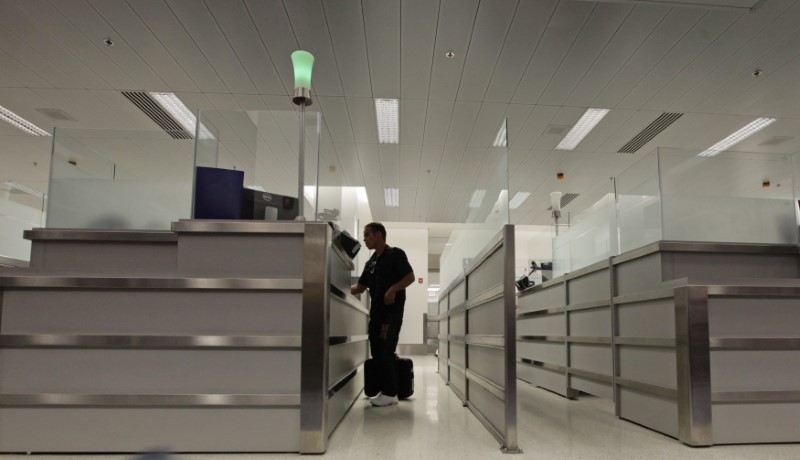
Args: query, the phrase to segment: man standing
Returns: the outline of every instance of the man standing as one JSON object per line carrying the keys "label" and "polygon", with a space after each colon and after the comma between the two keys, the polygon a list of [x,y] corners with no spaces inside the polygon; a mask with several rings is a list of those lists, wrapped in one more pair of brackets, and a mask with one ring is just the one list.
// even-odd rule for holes
{"label": "man standing", "polygon": [[364,270],[357,283],[351,286],[351,294],[359,294],[368,289],[371,301],[369,326],[368,330],[371,353],[379,373],[378,378],[380,392],[370,402],[377,407],[397,404],[397,378],[394,364],[396,347],[398,342],[406,297],[405,288],[414,282],[415,277],[404,250],[386,245],[386,229],[381,223],[373,222],[365,226],[363,235],[366,247],[374,252],[366,264]]}

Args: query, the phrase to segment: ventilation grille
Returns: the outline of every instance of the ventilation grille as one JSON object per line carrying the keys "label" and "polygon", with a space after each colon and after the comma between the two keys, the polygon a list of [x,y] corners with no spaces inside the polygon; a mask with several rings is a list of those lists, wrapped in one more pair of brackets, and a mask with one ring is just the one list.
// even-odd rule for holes
{"label": "ventilation grille", "polygon": [[60,121],[74,121],[74,118],[68,115],[67,113],[60,109],[54,108],[37,108],[36,111],[41,113],[53,120]]}
{"label": "ventilation grille", "polygon": [[618,151],[618,153],[626,153],[630,154],[634,153],[663,131],[684,114],[682,113],[670,113],[668,112],[661,115],[641,131]]}
{"label": "ventilation grille", "polygon": [[[561,207],[562,209],[568,205],[568,204],[579,196],[579,194],[573,193],[566,193],[562,195],[561,200]],[[552,211],[552,206],[551,206],[547,208],[548,211]]]}
{"label": "ventilation grille", "polygon": [[134,91],[124,91],[121,93],[135,105],[174,139],[192,139],[192,135],[183,129],[183,127],[179,124],[166,112],[162,109],[160,105],[151,98],[146,92]]}
{"label": "ventilation grille", "polygon": [[762,146],[772,146],[781,144],[790,140],[794,139],[794,137],[788,136],[775,136],[757,145]]}

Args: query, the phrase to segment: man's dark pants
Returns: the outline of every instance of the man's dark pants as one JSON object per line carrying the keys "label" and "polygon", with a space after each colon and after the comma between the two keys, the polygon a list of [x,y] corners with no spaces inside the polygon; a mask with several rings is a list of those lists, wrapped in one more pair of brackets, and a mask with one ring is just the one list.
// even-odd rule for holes
{"label": "man's dark pants", "polygon": [[396,396],[398,392],[397,387],[397,378],[394,360],[402,321],[402,313],[398,314],[394,313],[374,312],[370,318],[368,331],[371,355],[376,364],[378,373],[379,389],[386,396]]}

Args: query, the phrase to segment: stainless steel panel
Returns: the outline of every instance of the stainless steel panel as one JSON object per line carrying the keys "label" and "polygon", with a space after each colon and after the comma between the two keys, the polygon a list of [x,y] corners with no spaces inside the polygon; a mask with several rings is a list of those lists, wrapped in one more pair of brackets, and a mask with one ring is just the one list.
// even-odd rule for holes
{"label": "stainless steel panel", "polygon": [[605,382],[601,379],[588,378],[574,374],[570,374],[570,388],[576,390],[609,400],[613,400],[613,393],[611,385],[611,376],[601,376],[603,377],[607,377],[607,382]]}
{"label": "stainless steel panel", "polygon": [[196,233],[181,235],[178,244],[178,276],[230,278],[303,278],[304,251],[302,234],[268,235],[254,233],[232,234],[213,234]]}
{"label": "stainless steel panel", "polygon": [[[473,259],[471,264],[465,271],[467,278],[471,274],[480,266],[485,264],[487,260],[493,256],[503,243],[504,239],[506,238],[505,231],[506,226],[504,226],[486,245]],[[476,292],[480,292],[484,289],[481,289]]]}
{"label": "stainless steel panel", "polygon": [[740,350],[711,350],[710,355],[710,379],[712,392],[725,391],[741,392],[752,391],[775,391],[800,390],[800,353],[796,350]]}
{"label": "stainless steel panel", "polygon": [[577,275],[571,274],[568,278],[568,296],[570,304],[578,304],[586,302],[610,299],[611,295],[609,291],[609,271],[605,269],[608,265],[608,259],[596,264],[598,267],[592,271],[582,275]]}
{"label": "stainless steel panel", "polygon": [[329,308],[330,304],[329,291],[329,268],[331,230],[327,224],[306,223],[304,227],[303,260],[303,298],[301,396],[300,439],[300,453],[324,453],[327,447],[328,389],[329,343]]}
{"label": "stainless steel panel", "polygon": [[245,336],[254,335],[301,336],[302,295],[301,291],[157,290],[115,290],[103,289],[81,290],[53,289],[44,290],[24,289],[8,289],[3,291],[4,303],[2,333],[9,334],[106,335],[203,335],[211,333],[220,335]]}
{"label": "stainless steel panel", "polygon": [[485,335],[498,335],[503,336],[505,332],[505,299],[501,296],[488,303],[484,303],[479,307],[469,310],[469,330],[470,334]]}
{"label": "stainless steel panel", "polygon": [[449,380],[451,388],[458,393],[459,397],[462,401],[466,401],[467,385],[465,376],[461,369],[457,365],[455,366],[451,365],[450,368],[450,380]]}
{"label": "stainless steel panel", "polygon": [[573,343],[569,345],[570,361],[570,369],[578,369],[609,376],[612,375],[613,370],[612,355],[612,351],[610,345],[577,344]]}
{"label": "stainless steel panel", "polygon": [[618,395],[620,399],[620,417],[634,422],[654,430],[678,438],[678,411],[676,401],[670,398],[662,397],[650,392],[643,392],[633,387],[623,386],[619,390]]}
{"label": "stainless steel panel", "polygon": [[563,313],[544,316],[526,317],[518,320],[517,325],[518,335],[531,336],[564,336],[566,333],[566,319]]}
{"label": "stainless steel panel", "polygon": [[504,335],[500,334],[492,335],[486,335],[470,334],[466,336],[465,340],[466,344],[485,347],[504,349],[505,339]]}
{"label": "stainless steel panel", "polygon": [[[760,278],[764,279],[787,278],[797,278],[798,274],[797,254],[773,254],[757,252],[749,253],[707,253],[666,252],[662,254],[664,279],[670,279],[687,277],[696,284],[728,284],[730,279]],[[744,284],[741,281],[729,284]],[[752,267],[760,267],[754,271]],[[764,250],[770,245],[765,245]]]}
{"label": "stainless steel panel", "polygon": [[673,348],[675,348],[677,343],[675,339],[670,338],[626,337],[616,337],[614,342],[618,345],[627,345],[639,347]]}
{"label": "stainless steel panel", "polygon": [[572,367],[567,370],[572,379],[579,377],[582,379],[586,379],[598,382],[606,383],[610,384],[612,382],[612,378],[610,374],[598,373]]}
{"label": "stainless steel panel", "polygon": [[503,281],[503,265],[504,259],[502,250],[498,250],[503,247],[501,245],[498,249],[481,262],[474,266],[473,270],[467,276],[468,281],[467,286],[467,299],[472,299],[477,297],[496,286]]}
{"label": "stainless steel panel", "polygon": [[297,336],[222,336],[200,335],[196,336],[114,335],[57,335],[53,334],[13,335],[5,334],[0,337],[0,347],[7,348],[126,348],[153,349],[186,349],[199,348],[222,349],[244,349],[299,348],[301,343],[301,337]]}
{"label": "stainless steel panel", "polygon": [[13,276],[0,278],[0,287],[13,288],[77,288],[100,289],[196,289],[219,290],[298,290],[303,288],[303,281],[299,279],[268,279],[246,278],[109,278],[95,277],[91,278],[35,276]]}
{"label": "stainless steel panel", "polygon": [[569,318],[568,317],[570,336],[587,336],[606,337],[611,340],[611,317],[609,313],[609,308],[607,305],[603,307],[587,310],[570,311]]}
{"label": "stainless steel panel", "polygon": [[326,394],[331,387],[354,370],[363,364],[369,356],[369,346],[366,340],[345,343],[329,347],[328,354],[329,358],[327,382],[328,386],[325,391]]}
{"label": "stainless steel panel", "polygon": [[564,278],[568,281],[580,278],[587,277],[587,276],[603,270],[609,267],[609,260],[603,260],[566,274]]}
{"label": "stainless steel panel", "polygon": [[328,403],[329,407],[327,428],[329,437],[346,415],[349,410],[358,399],[364,386],[364,374],[362,366],[348,382],[337,392],[330,398]]}
{"label": "stainless steel panel", "polygon": [[466,299],[466,283],[464,279],[453,286],[449,294],[449,298],[448,307],[450,311],[459,306],[465,303]]}
{"label": "stainless steel panel", "polygon": [[540,316],[553,315],[563,313],[567,310],[567,306],[562,306],[553,308],[541,310],[529,311],[519,313],[518,312],[516,316],[518,320],[531,318],[535,318]]}
{"label": "stainless steel panel", "polygon": [[554,284],[548,287],[540,289],[532,288],[536,290],[528,294],[527,290],[525,294],[518,297],[519,308],[518,312],[523,313],[531,311],[561,307],[567,305],[566,290],[566,286],[562,283],[558,284]]}
{"label": "stainless steel panel", "polygon": [[181,220],[178,222],[173,222],[171,228],[173,232],[180,233],[260,233],[283,234],[289,233],[296,234],[302,234],[306,231],[305,224],[301,222],[287,221],[278,221],[274,222],[233,220],[229,221],[221,220],[201,220]]}
{"label": "stainless steel panel", "polygon": [[566,366],[566,348],[562,340],[561,342],[542,342],[538,343],[532,342],[519,342],[517,345],[517,354],[519,358],[524,358],[536,361],[563,366]]}
{"label": "stainless steel panel", "polygon": [[505,392],[503,387],[473,371],[469,369],[467,369],[465,374],[470,382],[477,384],[500,401],[504,401],[505,397]]}
{"label": "stainless steel panel", "polygon": [[610,298],[593,301],[578,303],[572,303],[564,308],[564,310],[569,311],[576,311],[594,309],[608,307],[610,303]]}
{"label": "stainless steel panel", "polygon": [[762,296],[732,297],[726,296],[708,298],[709,324],[709,333],[710,337],[731,338],[786,338],[797,337],[800,330],[800,317],[797,298]]}
{"label": "stainless steel panel", "polygon": [[[489,348],[481,348],[473,345],[469,345],[469,368],[467,371],[468,378],[471,372],[488,381],[501,390],[506,386],[505,381],[505,364],[504,360],[505,354],[503,349]],[[504,391],[501,391],[500,399],[505,399]]]}
{"label": "stainless steel panel", "polygon": [[504,287],[502,282],[482,292],[477,296],[469,298],[466,303],[466,309],[472,309],[486,304],[498,298],[502,298],[504,293]]}
{"label": "stainless steel panel", "polygon": [[450,345],[449,358],[451,362],[453,362],[462,367],[466,368],[467,366],[466,343],[458,343],[451,340]]}
{"label": "stainless steel panel", "polygon": [[87,449],[87,433],[91,433],[92,452],[124,453],[149,451],[156,447],[175,452],[298,452],[299,408],[290,407],[275,407],[255,410],[249,407],[232,408],[214,407],[168,408],[81,408],[75,407],[29,408],[20,407],[0,409],[0,452],[85,453]]}
{"label": "stainless steel panel", "polygon": [[466,335],[466,314],[463,312],[458,314],[454,314],[450,317],[449,324],[449,333],[452,335]]}
{"label": "stainless steel panel", "polygon": [[140,242],[177,242],[178,239],[177,234],[172,231],[142,230],[105,230],[75,229],[34,228],[36,229],[26,230],[23,235],[25,239],[36,241],[95,241]]}
{"label": "stainless steel panel", "polygon": [[210,406],[227,407],[265,407],[298,406],[301,398],[296,394],[173,394],[157,395],[141,394],[133,395],[111,394],[60,394],[56,393],[26,394],[16,394],[0,394],[0,407],[51,407],[60,406],[83,407],[106,407],[110,406],[129,407],[206,407]]}
{"label": "stainless steel panel", "polygon": [[676,369],[676,352],[670,349],[656,348],[650,348],[622,345],[618,345],[617,355],[619,373],[618,377],[670,388],[677,388],[678,384]]}
{"label": "stainless steel panel", "polygon": [[781,403],[800,403],[800,390],[792,391],[716,391],[712,392],[712,402],[716,404],[737,403],[756,403],[760,402]]}
{"label": "stainless steel panel", "polygon": [[[712,404],[712,418],[714,422],[712,428],[714,444],[771,443],[782,443],[797,442],[800,438],[800,407],[800,403],[750,402],[739,404]],[[794,450],[795,446],[785,446]]]}
{"label": "stainless steel panel", "polygon": [[0,348],[0,393],[36,393],[137,394],[218,393],[253,394],[268,393],[293,394],[300,392],[301,367],[300,351],[291,349],[243,350],[221,349],[104,349]]}
{"label": "stainless steel panel", "polygon": [[709,340],[709,345],[711,350],[731,350],[738,349],[761,350],[800,350],[800,338],[795,337],[712,337]]}
{"label": "stainless steel panel", "polygon": [[664,279],[662,272],[661,253],[651,253],[640,258],[636,258],[622,263],[615,263],[615,280],[614,293],[618,296],[622,296],[641,292],[645,292],[659,289]]}
{"label": "stainless steel panel", "polygon": [[615,303],[617,316],[618,337],[638,337],[675,338],[675,314],[674,299],[669,297],[634,303],[620,304]]}
{"label": "stainless steel panel", "polygon": [[610,345],[611,341],[611,337],[607,337],[575,336],[570,336],[565,338],[566,344],[591,344]]}
{"label": "stainless steel panel", "polygon": [[711,285],[707,286],[708,296],[752,296],[775,297],[800,297],[800,280],[769,280],[767,285]]}
{"label": "stainless steel panel", "polygon": [[712,435],[710,366],[708,316],[708,292],[705,287],[691,286],[675,289],[675,315],[677,350],[679,439],[686,444],[696,446],[713,445]]}
{"label": "stainless steel panel", "polygon": [[644,257],[660,250],[660,242],[655,242],[645,246],[629,251],[618,256],[612,258],[612,264],[616,265],[624,263],[633,260]]}
{"label": "stainless steel panel", "polygon": [[[504,404],[502,400],[498,400],[493,394],[481,386],[471,385],[470,390],[469,408],[481,415],[477,418],[485,425],[488,423],[489,432],[496,436],[500,435],[499,441],[503,444],[502,448],[507,448],[508,439],[504,439],[507,434],[507,427],[505,423],[505,415]],[[512,449],[516,449],[515,445]]]}
{"label": "stainless steel panel", "polygon": [[368,315],[361,310],[355,308],[335,295],[330,295],[329,332],[330,335],[360,335],[367,334],[368,324]]}
{"label": "stainless steel panel", "polygon": [[28,261],[16,259],[0,255],[0,267],[28,268],[30,266],[30,262]]}

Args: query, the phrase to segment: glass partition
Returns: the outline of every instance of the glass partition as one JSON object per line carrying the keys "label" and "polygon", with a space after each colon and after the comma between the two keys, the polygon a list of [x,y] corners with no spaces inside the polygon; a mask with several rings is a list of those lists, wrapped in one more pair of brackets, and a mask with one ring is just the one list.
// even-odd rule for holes
{"label": "glass partition", "polygon": [[30,241],[23,239],[23,231],[42,226],[44,222],[45,194],[47,183],[16,180],[10,178],[0,177],[0,257],[27,261],[30,260]]}
{"label": "glass partition", "polygon": [[[293,220],[297,215],[299,188],[300,112],[272,110],[201,110],[199,118],[200,123],[213,133],[213,139],[198,139],[198,167],[216,158],[214,167],[244,171],[245,201],[252,202],[253,208],[245,210],[244,219]],[[341,211],[343,179],[333,143],[323,118],[319,112],[306,111],[303,119],[304,153],[303,216],[308,221],[318,220],[339,221]],[[269,208],[276,208],[276,200],[280,201],[277,214]]]}
{"label": "glass partition", "polygon": [[459,170],[453,183],[456,190],[451,191],[450,197],[455,206],[447,211],[456,224],[441,256],[440,263],[440,285],[445,287],[472,265],[475,258],[501,230],[509,221],[508,175],[505,125],[504,121],[493,144],[499,146],[480,149],[465,149],[465,154],[479,155],[477,174],[470,170]]}
{"label": "glass partition", "polygon": [[646,156],[630,167],[615,177],[616,188],[619,249],[620,253],[632,250],[662,239],[662,224],[661,201],[658,168],[658,156],[655,152]]}
{"label": "glass partition", "polygon": [[135,131],[68,129],[55,129],[49,182],[46,226],[52,228],[137,229],[169,229],[172,222],[190,216],[194,143],[191,139],[174,139],[165,131]]}
{"label": "glass partition", "polygon": [[659,148],[658,153],[661,193],[663,239],[684,241],[757,243],[798,243],[798,236],[792,162],[789,156],[760,153],[725,152],[713,157],[700,157],[693,151]]}

